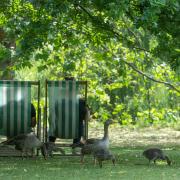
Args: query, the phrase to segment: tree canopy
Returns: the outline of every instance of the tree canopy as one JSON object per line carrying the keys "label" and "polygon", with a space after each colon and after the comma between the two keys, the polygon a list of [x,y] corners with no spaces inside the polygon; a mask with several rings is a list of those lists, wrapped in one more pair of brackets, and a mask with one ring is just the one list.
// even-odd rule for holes
{"label": "tree canopy", "polygon": [[[6,71],[15,70],[36,65],[38,71],[46,77],[54,79],[68,75],[72,75],[79,79],[86,79],[91,82],[90,89],[90,101],[95,110],[101,111],[101,106],[105,116],[105,110],[110,111],[115,115],[124,109],[129,111],[132,117],[140,111],[139,106],[141,99],[147,99],[146,109],[150,108],[148,112],[152,111],[149,104],[153,102],[155,108],[159,94],[167,94],[162,98],[160,103],[166,101],[171,104],[168,99],[169,98],[177,104],[176,97],[179,93],[178,82],[180,66],[179,63],[179,44],[180,40],[179,33],[180,5],[178,0],[96,0],[92,1],[70,0],[1,0],[0,5],[0,53],[1,75]],[[123,116],[129,116],[124,112]]]}

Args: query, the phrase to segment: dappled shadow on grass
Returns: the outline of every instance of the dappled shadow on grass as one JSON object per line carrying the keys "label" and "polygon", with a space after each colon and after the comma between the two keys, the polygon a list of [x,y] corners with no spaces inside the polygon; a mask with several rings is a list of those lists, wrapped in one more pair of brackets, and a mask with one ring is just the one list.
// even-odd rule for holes
{"label": "dappled shadow on grass", "polygon": [[[84,177],[88,178],[88,176],[101,176],[101,172],[99,167],[94,167],[93,164],[92,158],[87,157],[86,160],[85,164],[81,165],[79,160],[81,159],[74,157],[54,157],[56,158],[49,159],[46,161],[40,158],[34,161],[35,160],[28,159],[24,160],[9,158],[5,160],[5,158],[1,158],[2,165],[0,167],[1,168],[0,177],[6,177],[6,178],[10,176],[15,178],[19,177],[21,179],[20,177],[24,177],[26,179],[35,179],[39,177],[43,179],[56,179],[68,177],[68,179],[84,179]],[[110,169],[113,167],[108,164],[107,163],[106,169]],[[85,175],[81,174],[81,171],[86,174]]]}
{"label": "dappled shadow on grass", "polygon": [[[97,180],[101,179],[106,180],[110,179],[133,180],[139,180],[143,179],[150,180],[161,180],[159,179],[168,180],[175,179],[179,180],[180,174],[180,138],[180,132],[168,129],[163,129],[159,130],[150,128],[142,129],[133,129],[131,130],[118,127],[110,127],[110,145],[112,153],[116,156],[116,163],[114,167],[111,161],[103,162],[103,168],[101,169],[98,165],[94,166],[92,156],[85,156],[85,162],[82,166],[80,162],[80,157],[65,157],[55,156],[46,160],[44,160],[41,156],[34,158],[27,158],[23,160],[19,157],[0,157],[0,179],[5,180],[20,179],[31,180],[35,179],[50,180],[56,179],[81,180],[90,180],[94,179]],[[158,161],[155,166],[152,162],[149,166],[148,160],[142,156],[142,152],[149,147],[161,147],[173,162],[172,166],[168,166],[166,162]],[[102,127],[91,130],[90,137],[102,137],[103,130]]]}
{"label": "dappled shadow on grass", "polygon": [[177,179],[180,175],[180,153],[178,149],[170,149],[168,148],[164,149],[165,153],[171,158],[173,162],[172,166],[168,166],[165,162],[158,161],[158,162],[155,166],[153,163],[149,165],[147,160],[142,155],[142,153],[145,148],[126,148],[112,147],[111,150],[115,154],[116,158],[116,164],[117,165],[113,166],[111,161],[103,162],[103,168],[101,169],[98,165],[94,166],[93,159],[90,155],[85,157],[85,163],[82,165],[80,162],[80,157],[64,157],[56,156],[52,158],[45,160],[40,156],[34,159],[28,158],[23,160],[17,157],[13,158],[1,157],[0,160],[0,179],[36,179],[72,179],[129,179],[127,180],[136,179],[154,179],[165,179],[169,179],[169,177],[174,177],[171,179]]}

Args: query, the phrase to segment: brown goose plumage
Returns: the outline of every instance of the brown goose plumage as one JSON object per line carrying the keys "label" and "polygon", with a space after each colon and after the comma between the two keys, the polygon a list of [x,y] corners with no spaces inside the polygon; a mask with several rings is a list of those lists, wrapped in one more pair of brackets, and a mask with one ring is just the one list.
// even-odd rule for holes
{"label": "brown goose plumage", "polygon": [[160,159],[161,160],[166,160],[168,165],[171,165],[171,162],[169,158],[167,157],[169,156],[164,155],[163,151],[161,149],[157,148],[152,148],[145,150],[143,153],[143,155],[149,160],[149,164],[151,161],[155,161],[153,162],[156,163],[156,160]]}
{"label": "brown goose plumage", "polygon": [[109,147],[109,140],[108,129],[109,125],[113,123],[113,121],[111,120],[107,120],[104,124],[104,135],[102,139],[90,139],[86,140],[85,144],[84,145],[81,150],[81,161],[82,163],[84,159],[84,155],[89,154],[91,154],[99,150],[100,149],[108,149]]}
{"label": "brown goose plumage", "polygon": [[102,168],[102,162],[108,160],[112,160],[113,165],[115,165],[115,158],[113,154],[112,156],[112,153],[107,149],[101,149],[97,150],[97,151],[93,153],[95,160],[97,160],[99,164],[100,168]]}
{"label": "brown goose plumage", "polygon": [[25,153],[26,155],[26,157],[29,151],[33,157],[34,153],[34,149],[41,149],[42,155],[43,155],[45,159],[47,155],[47,150],[45,144],[40,141],[34,133],[29,133],[25,134],[21,134],[11,138],[1,143],[1,144],[8,145],[15,145],[15,149],[21,151],[22,158],[23,158]]}

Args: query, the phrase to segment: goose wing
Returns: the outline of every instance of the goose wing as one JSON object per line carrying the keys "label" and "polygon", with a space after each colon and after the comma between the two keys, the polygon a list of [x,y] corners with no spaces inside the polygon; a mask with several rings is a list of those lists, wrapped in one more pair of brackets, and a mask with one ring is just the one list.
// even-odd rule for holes
{"label": "goose wing", "polygon": [[100,139],[92,138],[85,140],[85,144],[94,144],[100,141]]}
{"label": "goose wing", "polygon": [[16,136],[8,139],[8,140],[1,142],[1,144],[6,145],[17,145],[15,144],[20,143],[26,139],[27,135],[25,134],[20,134]]}

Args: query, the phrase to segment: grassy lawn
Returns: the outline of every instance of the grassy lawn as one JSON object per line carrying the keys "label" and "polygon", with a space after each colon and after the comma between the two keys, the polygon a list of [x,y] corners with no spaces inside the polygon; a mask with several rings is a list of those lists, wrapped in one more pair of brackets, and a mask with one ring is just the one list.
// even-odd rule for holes
{"label": "grassy lawn", "polygon": [[22,160],[18,157],[14,158],[0,158],[0,179],[4,179],[9,180],[16,179],[20,180],[23,179],[67,179],[71,180],[76,179],[111,179],[142,180],[146,179],[147,180],[166,180],[180,179],[180,154],[178,149],[163,149],[169,156],[173,161],[172,166],[169,166],[164,162],[159,161],[156,165],[152,164],[148,165],[148,161],[141,155],[142,149],[136,148],[123,148],[113,147],[112,150],[116,156],[116,164],[114,167],[111,162],[104,162],[102,170],[98,165],[94,166],[93,161],[91,157],[86,157],[84,165],[80,164],[80,160],[79,157],[60,157],[58,156],[45,160],[38,156],[36,159],[30,159],[32,158]]}
{"label": "grassy lawn", "polygon": [[[85,180],[111,179],[132,180],[180,180],[180,156],[179,139],[180,135],[179,131],[170,130],[164,129],[146,129],[136,130],[118,129],[112,127],[110,131],[111,147],[112,152],[116,155],[116,165],[113,167],[112,162],[108,161],[103,163],[103,168],[101,169],[98,165],[94,166],[92,157],[85,157],[85,163],[82,165],[80,162],[80,157],[62,157],[56,156],[52,158],[45,160],[40,156],[34,159],[28,158],[23,160],[17,157],[0,157],[0,180],[22,180],[30,180],[37,179],[48,180],[52,179]],[[143,157],[142,154],[143,150],[147,148],[147,147],[161,147],[173,162],[172,166],[168,166],[165,162],[159,161],[156,165],[152,164],[148,165],[148,160]],[[102,137],[102,133],[95,134],[95,132],[102,132],[102,128],[95,127],[98,128],[90,131],[90,137],[95,137],[97,136]]]}

